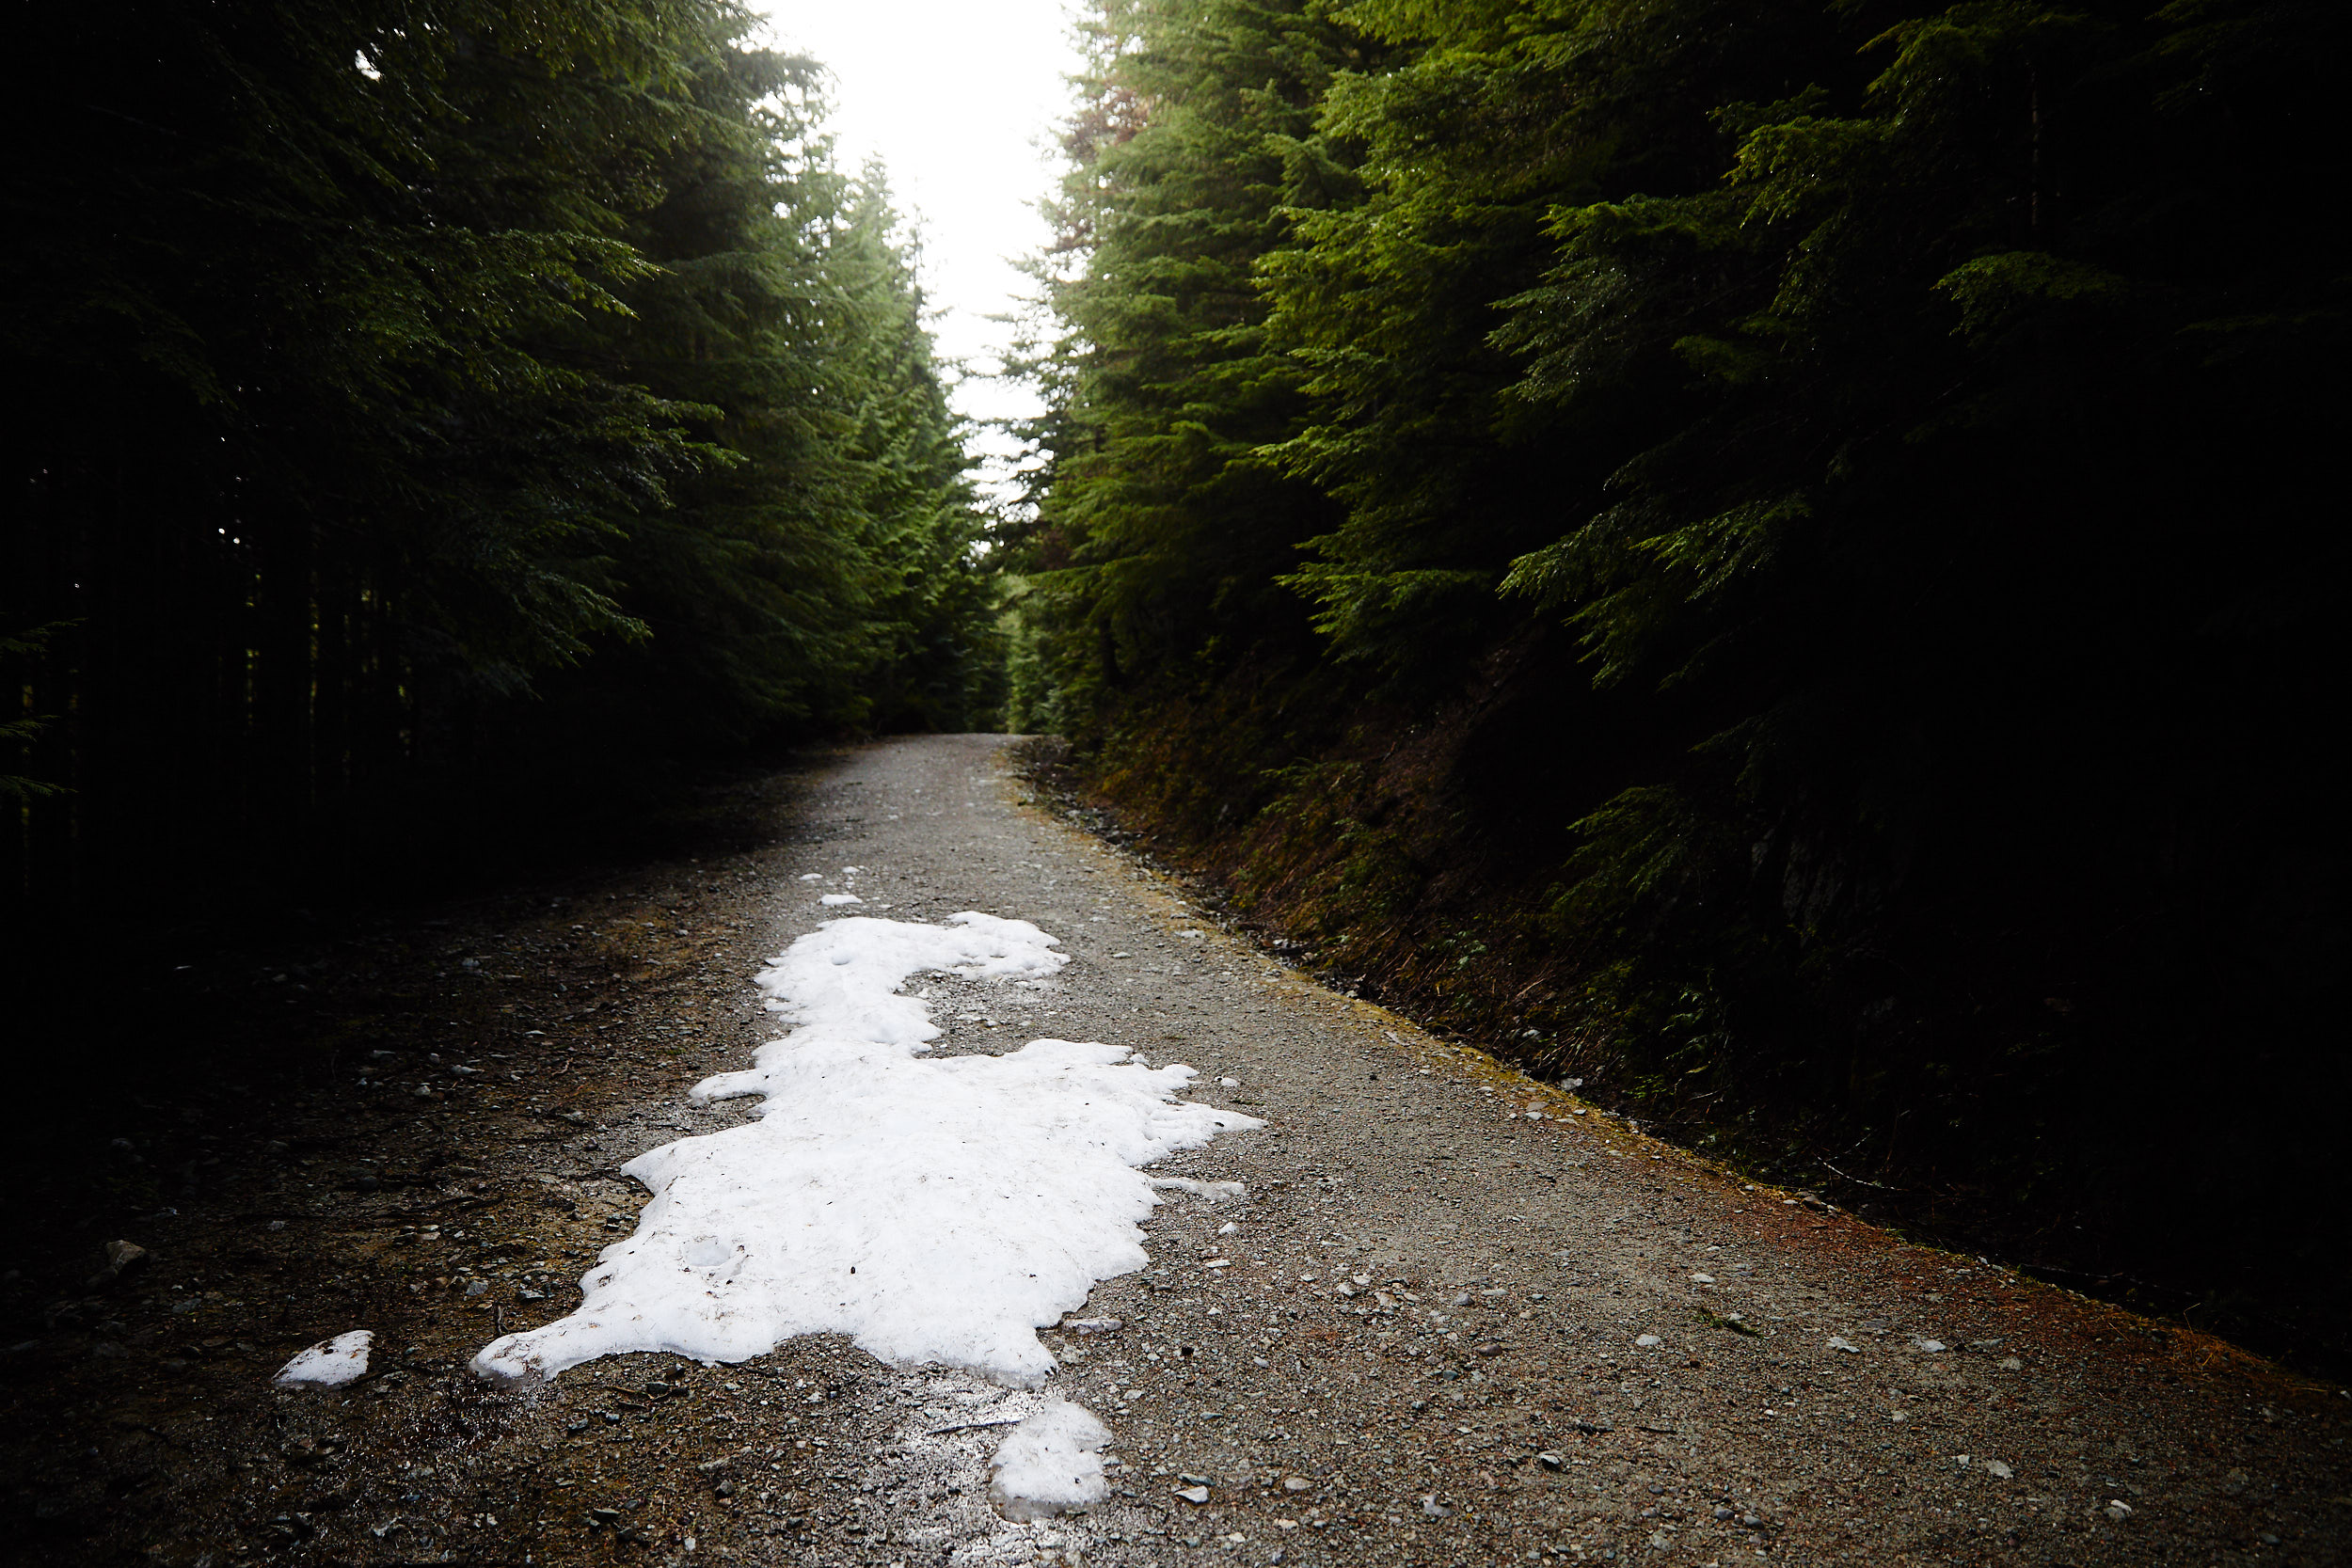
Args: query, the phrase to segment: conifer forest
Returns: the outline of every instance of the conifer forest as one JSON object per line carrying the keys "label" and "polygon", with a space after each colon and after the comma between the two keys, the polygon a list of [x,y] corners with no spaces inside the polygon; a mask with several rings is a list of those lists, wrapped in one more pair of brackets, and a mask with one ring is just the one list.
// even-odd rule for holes
{"label": "conifer forest", "polygon": [[1104,7],[1061,193],[1033,371],[1051,397],[1015,600],[1010,725],[1068,735],[1089,777],[1324,969],[1728,1155],[1778,1162],[1867,1212],[2207,1298],[2322,1301],[2347,1284],[2340,1204],[2348,1070],[2345,773],[2347,543],[2335,475],[2347,446],[2347,217],[2335,198],[2348,13],[2294,0],[1959,4],[1679,0],[1147,0]]}
{"label": "conifer forest", "polygon": [[821,63],[765,49],[735,0],[99,0],[18,8],[1,341],[15,387],[0,568],[0,909],[22,995],[145,925],[350,907],[454,883],[527,840],[592,839],[710,777],[814,744],[909,732],[1023,733],[1040,786],[1083,797],[1293,962],[1721,1160],[1899,1227],[2263,1343],[2352,1356],[2342,1324],[2352,867],[2342,732],[2352,714],[2352,549],[2340,473],[2352,448],[2352,225],[2344,198],[2352,7],[2280,0],[1092,0],[1014,374],[1040,395],[1015,496],[983,493],[886,173],[835,158]]}

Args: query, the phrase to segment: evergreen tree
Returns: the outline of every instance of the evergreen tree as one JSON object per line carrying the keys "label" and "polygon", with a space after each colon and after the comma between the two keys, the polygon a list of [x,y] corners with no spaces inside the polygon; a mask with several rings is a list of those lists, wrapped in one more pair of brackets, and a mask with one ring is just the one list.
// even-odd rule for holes
{"label": "evergreen tree", "polygon": [[1337,32],[1302,3],[1119,4],[1097,18],[1088,106],[1065,141],[1072,164],[1053,215],[1064,245],[1043,275],[1057,335],[1041,373],[1050,378],[1052,413],[1031,435],[1051,455],[1040,478],[1036,534],[1026,545],[1025,663],[1015,724],[1047,714],[1084,726],[1111,721],[1130,688],[1163,680],[1212,684],[1232,661],[1295,643],[1296,610],[1276,583],[1324,514],[1311,490],[1282,479],[1258,452],[1292,431],[1300,412],[1298,368],[1269,345],[1253,270],[1283,230],[1282,208],[1310,198],[1328,171],[1305,145],[1321,88],[1340,61]]}
{"label": "evergreen tree", "polygon": [[0,260],[14,309],[0,337],[20,385],[42,389],[5,436],[24,488],[0,544],[0,626],[53,628],[0,646],[14,702],[0,730],[25,757],[0,856],[11,912],[50,930],[53,911],[166,885],[331,891],[360,873],[437,859],[761,741],[834,725],[970,723],[994,700],[985,670],[994,610],[972,553],[979,527],[887,195],[834,169],[812,64],[745,46],[755,19],[729,0],[437,7],[256,0],[190,9],[121,2],[12,18],[12,55],[45,63],[11,103],[21,147],[1,198],[21,243]]}

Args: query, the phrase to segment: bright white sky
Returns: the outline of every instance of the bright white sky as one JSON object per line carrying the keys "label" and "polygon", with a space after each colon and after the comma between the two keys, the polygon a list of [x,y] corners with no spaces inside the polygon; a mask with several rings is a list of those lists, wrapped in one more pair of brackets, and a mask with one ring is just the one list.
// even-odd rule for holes
{"label": "bright white sky", "polygon": [[1068,112],[1067,76],[1079,66],[1062,0],[840,0],[818,6],[804,0],[771,0],[764,7],[776,46],[813,54],[834,72],[832,129],[838,140],[840,166],[853,173],[870,154],[885,161],[898,211],[919,221],[923,241],[921,280],[938,315],[933,326],[942,356],[967,361],[969,374],[954,399],[959,410],[976,419],[1031,413],[1037,405],[1026,390],[986,379],[1008,342],[1008,326],[986,318],[1009,311],[1030,286],[1012,262],[1041,248],[1048,232],[1034,205],[1051,185],[1054,127]]}

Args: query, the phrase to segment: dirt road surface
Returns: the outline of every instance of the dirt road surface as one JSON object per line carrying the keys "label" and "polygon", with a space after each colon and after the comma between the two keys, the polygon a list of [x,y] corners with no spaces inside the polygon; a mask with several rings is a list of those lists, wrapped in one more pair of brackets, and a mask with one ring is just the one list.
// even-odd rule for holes
{"label": "dirt road surface", "polygon": [[[0,1291],[23,1332],[0,1360],[7,1556],[44,1563],[1023,1564],[1737,1563],[2333,1564],[2352,1560],[2351,1400],[2231,1349],[1730,1178],[1363,1002],[1332,993],[1230,935],[1170,882],[1054,816],[1011,769],[999,736],[878,742],[737,800],[752,827],[718,849],[472,904],[320,956],[280,987],[316,1048],[298,1085],[220,1084],[180,1105],[126,1107],[115,1177],[78,1223],[72,1257],[22,1259]],[[1040,1398],[961,1373],[884,1367],[841,1340],[800,1339],[739,1366],[640,1354],[588,1364],[532,1391],[485,1386],[466,1364],[496,1333],[564,1315],[597,1250],[628,1233],[645,1195],[616,1167],[650,1147],[742,1119],[750,1102],[691,1107],[685,1090],[777,1033],[751,982],[766,959],[835,912],[817,901],[853,864],[865,912],[918,921],[970,909],[1035,921],[1073,958],[1052,988],[931,981],[940,1051],[1003,1051],[1035,1036],[1103,1040],[1200,1069],[1194,1096],[1263,1120],[1152,1172],[1244,1186],[1239,1197],[1170,1193],[1147,1229],[1150,1268],[1104,1282],[1072,1317],[1119,1325],[1041,1330],[1060,1367],[1049,1386],[1109,1423],[1112,1497],[1089,1513],[1015,1524],[991,1504],[989,1461],[1008,1421]],[[361,1327],[376,1336],[370,1375],[346,1388],[278,1391],[270,1374],[304,1345]],[[149,1252],[110,1277],[102,1244],[119,1238]]]}

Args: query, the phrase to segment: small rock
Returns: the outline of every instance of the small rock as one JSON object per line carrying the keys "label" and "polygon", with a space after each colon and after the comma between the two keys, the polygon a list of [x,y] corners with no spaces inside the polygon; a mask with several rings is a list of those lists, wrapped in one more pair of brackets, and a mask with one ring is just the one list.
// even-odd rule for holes
{"label": "small rock", "polygon": [[1712,1516],[1719,1521],[1727,1521],[1735,1517],[1734,1510],[1726,1506],[1719,1505],[1712,1510]]}
{"label": "small rock", "polygon": [[1490,1356],[1501,1354],[1505,1347],[1498,1341],[1488,1340],[1473,1346],[1475,1354]]}
{"label": "small rock", "polygon": [[1944,1342],[1935,1339],[1921,1338],[1913,1340],[1914,1347],[1924,1354],[1943,1354],[1948,1348]]}
{"label": "small rock", "polygon": [[1703,1273],[1693,1273],[1689,1276],[1692,1282],[1703,1284],[1713,1284],[1717,1282],[1713,1275]]}
{"label": "small rock", "polygon": [[489,1286],[486,1280],[477,1278],[469,1282],[463,1293],[469,1298],[482,1296],[488,1291]]}
{"label": "small rock", "polygon": [[1174,1495],[1184,1501],[1196,1505],[1205,1505],[1210,1499],[1210,1491],[1205,1485],[1194,1485],[1175,1489]]}
{"label": "small rock", "polygon": [[1065,1326],[1077,1330],[1080,1334],[1107,1333],[1117,1332],[1124,1326],[1122,1320],[1109,1317],[1091,1318],[1072,1320]]}
{"label": "small rock", "polygon": [[1313,1482],[1304,1476],[1293,1475],[1285,1478],[1282,1483],[1283,1490],[1292,1493],[1302,1493],[1312,1489]]}
{"label": "small rock", "polygon": [[1861,1346],[1840,1336],[1830,1336],[1825,1342],[1827,1347],[1835,1351],[1851,1354],[1860,1354]]}
{"label": "small rock", "polygon": [[2102,1510],[2111,1522],[2121,1523],[2131,1517],[2135,1511],[2131,1506],[2119,1499],[2110,1498]]}
{"label": "small rock", "polygon": [[1637,1337],[1634,1342],[1637,1347],[1645,1348],[1656,1347],[1663,1343],[1662,1339],[1660,1336],[1653,1334],[1644,1334]]}
{"label": "small rock", "polygon": [[1592,1418],[1579,1417],[1575,1418],[1572,1423],[1578,1432],[1589,1434],[1606,1433],[1614,1431],[1612,1423]]}
{"label": "small rock", "polygon": [[1563,1468],[1565,1465],[1564,1455],[1554,1451],[1543,1451],[1536,1455],[1537,1461],[1545,1469],[1557,1471]]}
{"label": "small rock", "polygon": [[2024,1365],[2021,1359],[2012,1355],[2001,1359],[1997,1364],[2000,1370],[2022,1370]]}
{"label": "small rock", "polygon": [[105,1266],[109,1275],[118,1277],[151,1260],[152,1254],[147,1249],[132,1242],[119,1239],[108,1243],[104,1250]]}
{"label": "small rock", "polygon": [[1446,1518],[1452,1516],[1453,1511],[1450,1507],[1439,1504],[1433,1496],[1424,1496],[1419,1501],[1423,1517],[1434,1520]]}
{"label": "small rock", "polygon": [[1982,1462],[1980,1468],[1996,1479],[2003,1480],[2012,1479],[2013,1470],[2007,1463],[1997,1460],[1987,1460]]}

